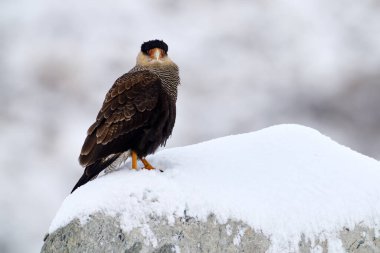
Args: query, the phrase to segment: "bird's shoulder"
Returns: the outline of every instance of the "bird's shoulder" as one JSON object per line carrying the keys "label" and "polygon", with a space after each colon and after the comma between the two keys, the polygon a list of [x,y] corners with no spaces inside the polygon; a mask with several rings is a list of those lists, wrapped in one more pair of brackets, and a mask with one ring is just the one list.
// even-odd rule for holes
{"label": "bird's shoulder", "polygon": [[104,102],[105,104],[122,94],[128,96],[126,97],[132,98],[137,95],[138,95],[140,90],[142,91],[150,88],[156,89],[159,87],[151,87],[153,86],[157,86],[161,84],[161,82],[158,76],[152,72],[148,70],[140,70],[138,71],[129,72],[121,76],[116,80],[111,88],[107,93]]}
{"label": "bird's shoulder", "polygon": [[99,135],[105,127],[114,124],[130,124],[139,122],[144,119],[137,115],[145,114],[153,110],[156,106],[159,99],[161,88],[161,82],[157,75],[147,70],[141,70],[143,71],[130,72],[123,75],[117,79],[106,95],[102,106],[97,116],[96,121],[88,130],[88,134],[91,134],[94,130],[98,128],[97,135]]}

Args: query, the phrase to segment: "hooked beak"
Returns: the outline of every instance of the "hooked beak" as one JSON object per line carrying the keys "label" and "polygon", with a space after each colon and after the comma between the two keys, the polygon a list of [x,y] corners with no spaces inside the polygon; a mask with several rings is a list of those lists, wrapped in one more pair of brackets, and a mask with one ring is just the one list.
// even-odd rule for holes
{"label": "hooked beak", "polygon": [[151,59],[160,60],[162,57],[163,59],[164,53],[164,51],[163,50],[158,48],[156,48],[149,50],[149,52],[148,53]]}

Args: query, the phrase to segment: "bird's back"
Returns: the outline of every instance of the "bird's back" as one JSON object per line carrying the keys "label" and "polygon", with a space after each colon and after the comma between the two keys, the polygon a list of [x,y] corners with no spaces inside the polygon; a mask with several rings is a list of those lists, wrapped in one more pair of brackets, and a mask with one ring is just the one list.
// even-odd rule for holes
{"label": "bird's back", "polygon": [[96,121],[88,130],[88,135],[83,145],[79,160],[84,167],[94,163],[98,160],[103,159],[110,155],[120,153],[132,149],[137,151],[143,156],[153,153],[160,145],[164,144],[171,133],[174,126],[176,109],[174,100],[169,98],[162,85],[162,81],[153,73],[147,70],[135,71],[126,74],[117,79],[115,83],[107,94],[102,107],[98,114]]}
{"label": "bird's back", "polygon": [[147,155],[152,154],[160,145],[164,145],[171,134],[174,126],[176,115],[177,88],[180,82],[177,65],[167,56],[167,46],[164,42],[155,40],[144,43],[138,56],[136,66],[127,73],[117,79],[107,94],[95,121],[88,130],[87,135],[80,154],[79,161],[81,165],[85,167],[85,172],[72,191],[97,176],[101,171],[110,166],[121,157],[126,157],[122,154],[131,151],[142,160]]}

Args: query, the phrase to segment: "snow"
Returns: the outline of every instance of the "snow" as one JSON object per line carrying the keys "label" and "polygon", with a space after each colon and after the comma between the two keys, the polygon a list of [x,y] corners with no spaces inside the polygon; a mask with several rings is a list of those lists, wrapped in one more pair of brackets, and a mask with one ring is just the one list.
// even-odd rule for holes
{"label": "snow", "polygon": [[241,228],[239,225],[238,230],[238,231],[236,235],[233,240],[233,244],[236,246],[239,246],[241,242],[241,238],[244,236],[245,232],[245,228]]}
{"label": "snow", "polygon": [[226,226],[226,232],[229,237],[232,233],[232,229],[230,225],[228,223]]}
{"label": "snow", "polygon": [[[167,149],[147,158],[157,167],[165,171],[130,170],[130,161],[121,169],[100,177],[81,187],[66,198],[51,224],[49,233],[65,225],[77,217],[84,223],[92,212],[103,212],[109,215],[120,215],[122,227],[126,232],[136,227],[142,228],[149,236],[148,240],[154,242],[154,238],[146,227],[146,221],[151,213],[167,217],[170,223],[176,218],[185,214],[205,220],[210,213],[216,214],[218,222],[224,223],[230,218],[241,220],[271,237],[272,245],[271,252],[280,252],[296,249],[301,233],[312,242],[316,234],[332,241],[329,246],[335,253],[343,249],[337,233],[344,227],[352,228],[359,223],[378,228],[380,224],[380,162],[358,153],[337,143],[313,129],[298,125],[278,125],[255,132],[225,137],[194,145],[178,148]],[[244,230],[238,234],[244,236]],[[237,237],[236,244],[241,240]]]}
{"label": "snow", "polygon": [[82,170],[77,160],[87,129],[93,122],[106,93],[116,78],[133,67],[138,49],[142,42],[154,38],[164,39],[169,45],[170,56],[180,67],[182,84],[179,91],[176,125],[172,137],[167,143],[168,147],[182,146],[222,136],[255,130],[278,123],[295,122],[315,127],[337,140],[366,154],[380,158],[380,136],[378,132],[380,121],[379,101],[380,37],[380,6],[377,0],[245,1],[202,1],[149,0],[145,1],[109,1],[5,0],[0,2],[0,99],[2,103],[0,110],[0,191],[5,193],[0,195],[0,252],[8,253],[38,252],[43,244],[42,239],[57,209]]}

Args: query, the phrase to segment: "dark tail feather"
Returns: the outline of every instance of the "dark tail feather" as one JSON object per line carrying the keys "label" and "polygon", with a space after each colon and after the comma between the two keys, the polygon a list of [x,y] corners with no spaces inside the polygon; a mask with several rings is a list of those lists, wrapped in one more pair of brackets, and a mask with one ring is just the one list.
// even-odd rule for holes
{"label": "dark tail feather", "polygon": [[102,171],[112,164],[120,155],[121,154],[116,154],[111,157],[105,160],[100,160],[86,167],[84,173],[74,187],[71,192],[72,193],[79,187],[85,184],[93,179]]}

